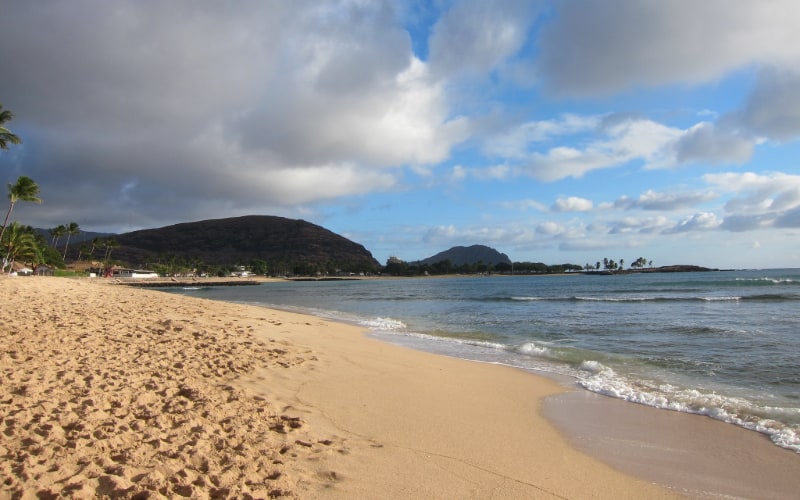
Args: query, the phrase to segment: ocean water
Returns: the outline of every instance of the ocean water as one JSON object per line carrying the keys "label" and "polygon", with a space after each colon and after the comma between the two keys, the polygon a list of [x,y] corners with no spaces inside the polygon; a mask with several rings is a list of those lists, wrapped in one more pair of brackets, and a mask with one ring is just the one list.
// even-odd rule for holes
{"label": "ocean water", "polygon": [[769,435],[774,444],[800,452],[800,268],[776,270],[598,275],[469,277],[270,283],[248,287],[223,287],[176,291],[187,295],[290,310],[361,325],[382,340],[422,350],[472,360],[503,364],[544,373],[570,377],[576,385],[597,393],[663,409],[701,414]]}

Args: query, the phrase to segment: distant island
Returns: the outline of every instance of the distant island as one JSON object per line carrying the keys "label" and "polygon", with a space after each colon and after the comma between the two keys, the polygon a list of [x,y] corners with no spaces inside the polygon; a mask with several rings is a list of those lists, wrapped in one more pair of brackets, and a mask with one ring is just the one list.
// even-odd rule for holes
{"label": "distant island", "polygon": [[637,273],[697,272],[717,270],[694,265],[675,265],[654,267],[652,261],[640,257],[632,261],[626,270],[623,260],[604,259],[591,264],[579,265],[571,263],[547,264],[540,262],[514,262],[508,255],[486,245],[455,246],[421,260],[408,262],[394,255],[382,266],[364,246],[309,222],[273,216],[244,216],[176,224],[159,228],[139,230],[122,234],[76,233],[71,246],[59,246],[56,238],[53,245],[76,272],[96,272],[111,276],[109,269],[128,269],[121,276],[149,272],[164,277],[191,277],[266,276],[319,279],[342,279],[369,276],[498,275],[588,274],[593,275],[607,275]]}
{"label": "distant island", "polygon": [[644,268],[620,269],[612,270],[586,270],[582,274],[599,275],[623,274],[646,273],[663,273],[686,272],[706,272],[719,271],[719,269],[702,267],[703,266],[689,265],[672,265],[666,266]]}
{"label": "distant island", "polygon": [[619,263],[611,259],[606,258],[591,265],[587,263],[583,266],[569,263],[550,265],[540,262],[514,262],[505,254],[485,245],[474,245],[470,246],[456,246],[419,261],[406,262],[395,256],[390,257],[382,271],[384,275],[399,276],[417,276],[463,274],[472,274],[515,275],[574,274],[608,275],[642,273],[699,272],[718,270],[694,265],[674,265],[653,267],[651,261],[641,257],[634,260],[628,269],[624,269],[624,260],[620,259]]}
{"label": "distant island", "polygon": [[511,265],[513,261],[505,254],[500,252],[493,248],[483,245],[474,245],[470,246],[456,246],[432,256],[419,261],[419,264],[427,264],[432,265],[444,261],[449,261],[454,266],[460,266],[481,263],[494,266],[506,264]]}

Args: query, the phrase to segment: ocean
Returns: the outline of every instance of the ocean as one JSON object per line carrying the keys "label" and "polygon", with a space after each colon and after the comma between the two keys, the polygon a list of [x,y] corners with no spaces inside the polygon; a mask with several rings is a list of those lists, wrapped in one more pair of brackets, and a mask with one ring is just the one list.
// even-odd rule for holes
{"label": "ocean", "polygon": [[301,312],[361,325],[374,337],[407,347],[472,360],[502,364],[568,379],[586,390],[652,407],[704,415],[768,435],[776,445],[800,452],[800,268],[686,273],[649,273],[610,275],[507,276],[423,278],[300,282],[271,282],[249,287],[214,287],[176,291],[187,295]]}

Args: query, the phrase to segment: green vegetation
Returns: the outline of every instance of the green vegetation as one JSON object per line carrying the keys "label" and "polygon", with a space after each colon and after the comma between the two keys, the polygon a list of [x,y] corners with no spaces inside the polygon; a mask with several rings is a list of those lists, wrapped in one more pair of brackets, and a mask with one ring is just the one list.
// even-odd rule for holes
{"label": "green vegetation", "polygon": [[[593,265],[589,263],[585,264],[583,269],[588,272],[597,271],[601,271],[601,264],[603,270],[607,272],[613,271],[615,272],[624,270],[624,259],[620,259],[618,264],[612,259],[604,258],[602,262],[598,261]],[[652,268],[653,264],[652,260],[648,260],[643,257],[639,257],[630,264],[630,270],[640,270],[646,267],[646,266]]]}
{"label": "green vegetation", "polygon": [[487,264],[480,262],[455,266],[448,260],[441,261],[430,264],[418,262],[407,263],[397,259],[390,259],[381,274],[391,276],[451,275],[456,274],[489,274],[520,275],[547,274],[557,274],[571,272],[582,271],[584,267],[574,264],[568,264],[548,265],[537,262],[522,262]]}
{"label": "green vegetation", "polygon": [[4,110],[2,104],[0,104],[0,149],[7,150],[9,144],[21,144],[21,139],[5,127],[5,123],[11,120],[14,115],[10,110]]}
{"label": "green vegetation", "polygon": [[40,203],[43,201],[38,197],[39,191],[39,187],[31,178],[24,176],[20,176],[14,184],[8,184],[8,196],[10,203],[0,234],[0,240],[1,242],[7,226],[9,218],[16,203],[21,201]]}
{"label": "green vegetation", "polygon": [[[42,265],[57,266],[63,266],[63,259],[53,247],[48,246],[43,237],[30,226],[25,226],[15,221],[9,222],[13,209],[18,202],[28,202],[41,203],[39,196],[40,189],[37,183],[26,176],[19,176],[16,182],[8,185],[8,192],[9,206],[0,233],[0,255],[1,260],[0,272],[12,271],[15,262],[21,262],[36,272]],[[22,140],[6,128],[5,124],[13,118],[13,113],[0,105],[0,149],[7,150],[9,144],[20,144]]]}
{"label": "green vegetation", "polygon": [[63,257],[65,260],[67,253],[71,236],[80,232],[79,225],[75,222],[71,222],[65,226],[65,231],[67,235],[67,239],[64,250]]}
{"label": "green vegetation", "polygon": [[195,273],[213,276],[226,276],[244,270],[260,275],[268,273],[277,276],[323,276],[376,274],[381,266],[363,246],[306,221],[270,216],[245,216],[178,224],[156,229],[141,230],[115,236],[120,245],[114,252],[115,257],[133,267],[151,269],[160,273],[174,275]]}
{"label": "green vegetation", "polygon": [[63,267],[64,263],[60,254],[56,249],[48,245],[43,236],[39,234],[30,226],[24,226],[15,221],[9,224],[0,242],[1,250],[4,264],[1,272],[5,272],[7,267],[10,273],[15,261],[23,263],[35,272],[42,266]]}

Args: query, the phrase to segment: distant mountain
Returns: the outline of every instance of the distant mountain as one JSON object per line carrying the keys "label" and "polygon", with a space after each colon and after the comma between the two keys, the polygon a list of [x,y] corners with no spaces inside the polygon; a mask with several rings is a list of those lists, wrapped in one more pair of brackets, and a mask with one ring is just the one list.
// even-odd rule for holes
{"label": "distant mountain", "polygon": [[491,264],[494,265],[501,263],[511,264],[511,261],[507,255],[487,246],[481,245],[473,245],[468,247],[460,246],[456,246],[420,261],[423,264],[434,264],[442,261],[449,260],[453,266],[469,265],[481,262],[487,265]]}
{"label": "distant mountain", "polygon": [[172,258],[218,266],[247,265],[255,259],[266,261],[271,273],[312,274],[318,272],[334,273],[337,269],[346,272],[376,272],[381,266],[364,247],[324,228],[302,220],[296,220],[273,216],[244,216],[240,217],[177,224],[156,229],[140,230],[115,236],[118,246],[112,250],[112,259],[126,262],[133,267],[145,267],[149,264],[167,261]]}

